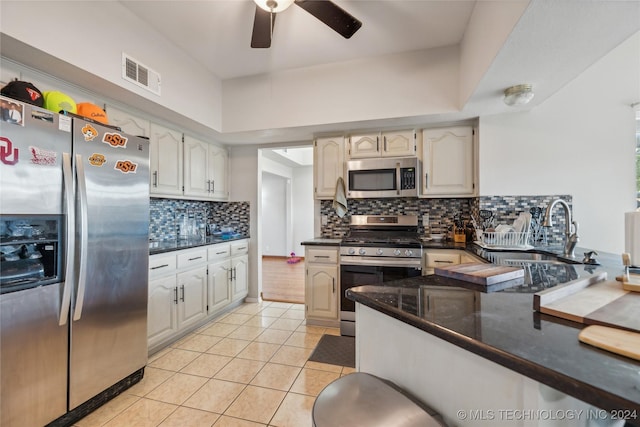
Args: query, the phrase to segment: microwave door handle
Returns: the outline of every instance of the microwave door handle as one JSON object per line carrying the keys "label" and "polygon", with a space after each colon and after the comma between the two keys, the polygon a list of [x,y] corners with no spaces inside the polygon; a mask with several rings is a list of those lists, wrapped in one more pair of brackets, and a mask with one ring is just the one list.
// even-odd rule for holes
{"label": "microwave door handle", "polygon": [[81,154],[76,154],[76,168],[78,192],[80,200],[80,262],[78,278],[78,286],[73,319],[75,321],[80,320],[82,312],[86,283],[88,232],[87,194],[86,185],[86,180],[83,162]]}
{"label": "microwave door handle", "polygon": [[396,187],[397,195],[400,195],[401,191],[401,166],[400,162],[397,162],[396,165]]}
{"label": "microwave door handle", "polygon": [[75,245],[75,229],[74,231],[75,219],[73,181],[73,172],[71,162],[71,155],[68,153],[63,153],[63,158],[62,162],[63,174],[64,193],[66,205],[66,241],[67,251],[65,262],[65,273],[64,277],[62,299],[60,308],[59,325],[63,327],[67,322],[70,307],[71,291],[73,284],[73,269]]}

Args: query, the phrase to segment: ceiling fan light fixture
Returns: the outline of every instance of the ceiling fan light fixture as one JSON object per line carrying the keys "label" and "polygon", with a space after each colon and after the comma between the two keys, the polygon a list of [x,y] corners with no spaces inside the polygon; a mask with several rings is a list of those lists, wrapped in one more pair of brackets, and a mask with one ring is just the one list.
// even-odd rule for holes
{"label": "ceiling fan light fixture", "polygon": [[507,88],[504,92],[504,103],[509,106],[514,106],[525,105],[533,99],[534,95],[531,84],[522,84]]}
{"label": "ceiling fan light fixture", "polygon": [[285,10],[294,3],[294,0],[254,0],[257,6],[266,11],[273,13],[277,13],[281,12]]}

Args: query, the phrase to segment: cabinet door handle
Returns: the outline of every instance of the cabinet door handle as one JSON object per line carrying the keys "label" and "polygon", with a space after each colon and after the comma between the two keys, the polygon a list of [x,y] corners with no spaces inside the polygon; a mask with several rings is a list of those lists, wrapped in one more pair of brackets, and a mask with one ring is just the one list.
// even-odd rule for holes
{"label": "cabinet door handle", "polygon": [[384,146],[384,150],[386,153],[387,149],[387,141],[386,136],[383,137]]}
{"label": "cabinet door handle", "polygon": [[402,173],[401,165],[398,161],[396,164],[396,182],[397,194],[400,195],[402,186],[401,185],[401,171]]}
{"label": "cabinet door handle", "polygon": [[216,255],[225,254],[226,252],[227,251],[223,251],[219,252],[216,252]]}
{"label": "cabinet door handle", "polygon": [[376,136],[376,152],[380,151],[379,150],[379,136]]}
{"label": "cabinet door handle", "polygon": [[180,286],[181,290],[181,297],[180,299],[183,303],[185,300],[185,289],[184,285],[182,285]]}
{"label": "cabinet door handle", "polygon": [[174,287],[174,302],[177,306],[178,302],[178,288],[176,287]]}
{"label": "cabinet door handle", "polygon": [[158,186],[158,171],[154,171],[153,174],[153,186],[156,187]]}
{"label": "cabinet door handle", "polygon": [[235,266],[232,271],[232,280],[236,280],[237,278],[237,271]]}
{"label": "cabinet door handle", "polygon": [[212,192],[211,191],[210,186],[210,180],[206,180],[207,190],[208,193]]}
{"label": "cabinet door handle", "polygon": [[428,188],[428,183],[429,185],[428,178],[428,173],[425,173],[425,188]]}
{"label": "cabinet door handle", "polygon": [[320,259],[318,258],[326,259],[331,258],[327,255],[319,256],[317,255],[313,257],[316,259]]}
{"label": "cabinet door handle", "polygon": [[199,259],[202,259],[202,256],[197,256],[199,257],[190,258],[187,260],[192,261]]}
{"label": "cabinet door handle", "polygon": [[248,248],[246,247],[241,247],[237,248],[238,251],[242,250],[246,250]]}
{"label": "cabinet door handle", "polygon": [[151,271],[152,270],[168,267],[170,265],[166,264],[162,264],[164,265],[154,266],[156,267],[151,267]]}
{"label": "cabinet door handle", "polygon": [[445,263],[452,264],[453,262],[454,261],[446,260],[434,260],[435,263]]}
{"label": "cabinet door handle", "polygon": [[332,278],[332,291],[335,295],[336,289],[335,282],[335,278]]}
{"label": "cabinet door handle", "polygon": [[211,180],[212,187],[212,191],[210,192],[215,193],[215,180]]}

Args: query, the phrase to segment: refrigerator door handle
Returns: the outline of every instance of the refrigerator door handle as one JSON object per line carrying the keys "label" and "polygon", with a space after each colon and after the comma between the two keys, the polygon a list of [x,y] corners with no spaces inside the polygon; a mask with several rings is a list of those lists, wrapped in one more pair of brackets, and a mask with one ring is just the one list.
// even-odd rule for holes
{"label": "refrigerator door handle", "polygon": [[73,320],[76,321],[81,318],[86,284],[87,258],[88,234],[87,192],[86,187],[86,179],[81,154],[76,154],[76,169],[80,211],[80,262],[78,278],[78,287],[75,304]]}
{"label": "refrigerator door handle", "polygon": [[69,313],[71,294],[71,289],[73,281],[73,269],[75,246],[75,216],[74,203],[73,172],[71,162],[71,155],[68,153],[63,153],[63,158],[62,162],[63,172],[64,194],[66,201],[66,239],[67,253],[65,263],[65,278],[60,309],[59,320],[59,326],[66,325]]}

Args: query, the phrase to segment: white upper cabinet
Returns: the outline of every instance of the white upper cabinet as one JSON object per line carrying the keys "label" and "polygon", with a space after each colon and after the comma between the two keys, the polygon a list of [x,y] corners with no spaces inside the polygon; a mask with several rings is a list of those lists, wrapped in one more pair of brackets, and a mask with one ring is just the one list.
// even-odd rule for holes
{"label": "white upper cabinet", "polygon": [[210,194],[210,184],[208,176],[208,152],[209,144],[205,143],[185,134],[184,141],[184,196],[208,197]]}
{"label": "white upper cabinet", "polygon": [[317,199],[332,199],[335,193],[337,178],[344,178],[345,144],[344,137],[340,136],[339,137],[319,138],[314,142],[314,197]]}
{"label": "white upper cabinet", "polygon": [[380,133],[373,133],[371,134],[351,135],[349,141],[349,157],[353,159],[358,158],[362,158],[381,157],[380,139]]}
{"label": "white upper cabinet", "polygon": [[413,130],[408,130],[406,131],[396,131],[382,132],[382,157],[392,157],[415,156],[417,152],[417,131]]}
{"label": "white upper cabinet", "polygon": [[422,169],[423,177],[422,196],[435,196],[439,197],[448,196],[473,196],[476,191],[475,185],[474,134],[472,126],[462,126],[433,129],[423,129],[423,158]]}
{"label": "white upper cabinet", "polygon": [[144,119],[132,115],[128,113],[109,106],[107,106],[107,114],[110,126],[111,125],[120,127],[123,132],[131,135],[149,137],[150,135],[150,122]]}
{"label": "white upper cabinet", "polygon": [[185,135],[184,140],[184,195],[194,197],[200,199],[207,199],[224,200],[228,198],[227,178],[228,162],[228,155],[226,149],[204,142],[192,137]]}
{"label": "white upper cabinet", "polygon": [[176,131],[151,122],[150,129],[150,193],[153,195],[167,195],[171,196],[183,194],[183,147],[182,134]]}
{"label": "white upper cabinet", "polygon": [[349,143],[349,155],[350,159],[380,157],[404,157],[416,155],[417,139],[417,131],[413,130],[408,130],[404,131],[389,131],[374,133],[355,135],[351,135]]}
{"label": "white upper cabinet", "polygon": [[208,160],[208,166],[211,194],[212,198],[218,200],[227,200],[229,196],[228,181],[228,151],[224,148],[213,145],[209,145]]}

